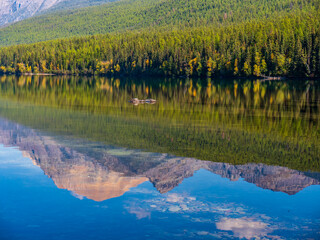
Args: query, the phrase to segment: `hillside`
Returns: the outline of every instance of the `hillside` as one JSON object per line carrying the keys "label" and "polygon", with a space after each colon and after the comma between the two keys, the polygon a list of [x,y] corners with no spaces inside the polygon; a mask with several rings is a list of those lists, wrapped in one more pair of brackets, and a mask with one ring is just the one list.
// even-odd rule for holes
{"label": "hillside", "polygon": [[262,0],[246,0],[242,1],[234,0],[213,0],[211,1],[203,0],[122,0],[121,1],[103,5],[72,10],[66,10],[34,17],[14,24],[0,30],[0,46],[43,41],[52,39],[65,38],[76,36],[93,35],[137,29],[153,28],[163,27],[170,30],[173,26],[180,28],[184,27],[197,27],[207,25],[226,25],[239,22],[269,18],[300,12],[309,12],[319,8],[319,1],[313,0],[272,0],[268,1]]}
{"label": "hillside", "polygon": [[42,72],[60,74],[82,74],[86,75],[99,74],[103,75],[136,74],[146,74],[174,76],[214,77],[221,76],[237,77],[242,76],[265,76],[315,77],[320,76],[320,14],[318,10],[308,13],[294,14],[284,17],[278,17],[268,21],[258,20],[236,24],[231,24],[230,26],[186,28],[182,30],[167,30],[151,29],[138,32],[130,32],[57,40],[33,44],[7,47],[0,49],[0,73],[14,73],[19,74],[27,72],[32,73]]}

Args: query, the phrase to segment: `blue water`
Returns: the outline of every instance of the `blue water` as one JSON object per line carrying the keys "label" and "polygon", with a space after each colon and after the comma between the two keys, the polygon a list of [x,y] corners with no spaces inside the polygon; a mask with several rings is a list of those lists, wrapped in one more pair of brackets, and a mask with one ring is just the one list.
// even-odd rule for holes
{"label": "blue water", "polygon": [[34,165],[30,158],[24,157],[18,148],[2,146],[0,148],[0,187],[1,191],[0,212],[1,239],[146,239],[213,239],[240,238],[249,239],[258,237],[295,239],[312,238],[317,239],[319,235],[320,211],[320,185],[312,185],[293,195],[260,188],[241,179],[233,181],[203,169],[196,171],[192,177],[184,179],[182,183],[169,192],[162,194],[148,181],[130,189],[121,196],[97,202],[75,194],[71,191],[57,188],[53,180],[44,174],[40,167]]}
{"label": "blue water", "polygon": [[[0,240],[63,240],[166,239],[320,239],[320,85],[315,79],[297,79],[290,81],[266,81],[242,79],[155,79],[63,76],[3,76],[0,84]],[[144,103],[133,105],[128,100],[136,97],[140,99],[152,98],[158,101],[153,105]]]}

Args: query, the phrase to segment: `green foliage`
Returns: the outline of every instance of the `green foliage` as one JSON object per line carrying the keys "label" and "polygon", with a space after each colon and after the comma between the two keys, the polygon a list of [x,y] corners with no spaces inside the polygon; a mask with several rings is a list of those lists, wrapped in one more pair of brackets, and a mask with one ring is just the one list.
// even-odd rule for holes
{"label": "green foliage", "polygon": [[[254,162],[284,166],[305,171],[310,170],[319,171],[320,167],[320,86],[315,82],[303,81],[279,82],[275,81],[223,80],[217,81],[207,80],[203,81],[189,80],[152,79],[145,81],[131,79],[94,77],[90,78],[41,76],[1,76],[0,81],[1,92],[0,109],[1,116],[34,128],[75,137],[79,137],[114,145],[156,152],[164,152],[186,157],[193,157],[204,160],[218,161],[239,164]],[[154,105],[146,105],[134,106],[127,101],[132,97],[147,98],[151,97],[159,101]]]}
{"label": "green foliage", "polygon": [[304,14],[292,15],[267,21],[255,21],[222,27],[209,27],[187,28],[183,30],[131,32],[51,41],[25,45],[7,47],[0,49],[0,65],[6,68],[10,67],[19,70],[18,64],[22,63],[30,67],[33,72],[41,72],[61,74],[156,74],[172,76],[182,75],[187,76],[261,76],[265,75],[278,76],[320,76],[320,14],[313,12]]}
{"label": "green foliage", "polygon": [[[310,12],[319,9],[319,0],[241,0],[160,0],[123,0],[121,1],[98,6],[59,12],[35,17],[0,29],[0,46],[25,43],[29,43],[61,38],[67,38],[75,36],[92,35],[131,30],[139,30],[147,28],[151,30],[156,29],[163,28],[168,30],[173,28],[180,29],[187,27],[214,26],[221,25],[225,26],[234,23],[238,23],[246,21],[266,19],[302,12]],[[263,35],[257,37],[263,37]]]}

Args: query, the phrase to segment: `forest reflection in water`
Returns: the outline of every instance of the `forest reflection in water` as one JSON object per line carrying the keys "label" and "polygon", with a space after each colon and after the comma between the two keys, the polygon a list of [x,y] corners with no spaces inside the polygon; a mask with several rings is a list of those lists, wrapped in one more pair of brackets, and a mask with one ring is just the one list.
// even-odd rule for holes
{"label": "forest reflection in water", "polygon": [[[93,78],[45,76],[1,76],[0,115],[30,127],[88,139],[118,146],[155,152],[174,154],[178,156],[236,164],[243,164],[251,162],[278,165],[305,171],[320,171],[320,111],[320,87],[318,82],[303,79],[294,81],[228,80],[223,79],[214,81],[203,79],[198,80],[168,79],[120,79],[91,77]],[[150,98],[158,100],[156,104],[133,106],[129,101],[133,96],[142,99]]]}
{"label": "forest reflection in water", "polygon": [[[111,239],[145,239],[150,236],[154,239],[267,238],[276,239],[296,237],[300,239],[319,237],[320,157],[319,125],[320,89],[319,83],[307,80],[283,81],[240,80],[140,79],[121,79],[44,76],[0,76],[0,185],[5,197],[0,200],[0,239],[35,239],[40,236],[44,239],[102,239],[106,236]],[[153,98],[158,101],[154,104],[132,105],[129,100],[134,97],[141,99]]]}

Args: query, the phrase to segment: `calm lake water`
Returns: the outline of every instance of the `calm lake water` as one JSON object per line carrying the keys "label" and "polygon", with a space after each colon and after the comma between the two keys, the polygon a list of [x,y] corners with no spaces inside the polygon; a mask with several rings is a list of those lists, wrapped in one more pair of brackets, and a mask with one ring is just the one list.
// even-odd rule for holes
{"label": "calm lake water", "polygon": [[[313,239],[320,239],[320,82],[302,79],[293,81],[229,80],[222,79],[214,80],[100,78],[41,76],[0,76],[0,240],[71,239]],[[154,104],[133,105],[128,101],[134,97],[141,99],[152,98],[158,101]]]}

